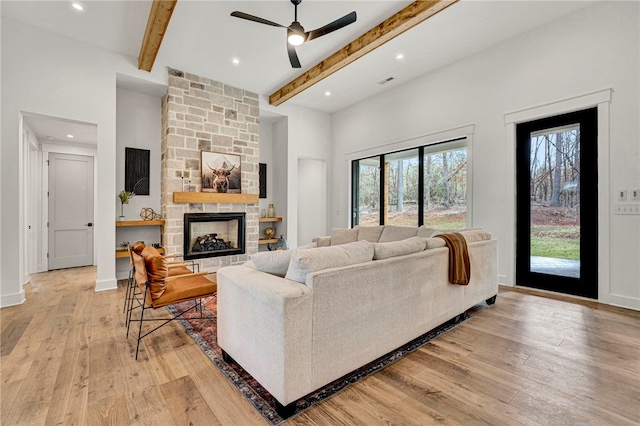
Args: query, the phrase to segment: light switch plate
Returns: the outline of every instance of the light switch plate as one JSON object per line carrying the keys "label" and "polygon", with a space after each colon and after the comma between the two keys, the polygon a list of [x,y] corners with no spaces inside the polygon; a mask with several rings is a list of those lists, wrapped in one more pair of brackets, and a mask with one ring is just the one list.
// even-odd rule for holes
{"label": "light switch plate", "polygon": [[619,215],[640,215],[640,203],[623,203],[621,204],[616,204],[614,208],[614,214]]}
{"label": "light switch plate", "polygon": [[640,189],[631,189],[630,192],[630,200],[633,201],[640,201]]}
{"label": "light switch plate", "polygon": [[617,201],[626,201],[627,199],[627,190],[625,189],[620,189],[618,190],[617,191]]}

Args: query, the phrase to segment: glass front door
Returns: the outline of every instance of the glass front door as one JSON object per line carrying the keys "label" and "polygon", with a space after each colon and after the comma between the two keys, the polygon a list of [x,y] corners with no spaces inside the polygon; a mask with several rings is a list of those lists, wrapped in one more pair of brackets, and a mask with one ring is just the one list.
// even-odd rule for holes
{"label": "glass front door", "polygon": [[597,293],[597,111],[596,108],[521,124],[517,128],[517,188],[518,206],[516,278],[517,284],[595,298]]}

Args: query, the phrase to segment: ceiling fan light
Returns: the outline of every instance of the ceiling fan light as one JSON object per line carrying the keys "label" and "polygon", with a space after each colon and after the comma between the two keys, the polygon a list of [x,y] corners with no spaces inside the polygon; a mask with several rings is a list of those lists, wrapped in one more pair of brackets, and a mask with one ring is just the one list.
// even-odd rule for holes
{"label": "ceiling fan light", "polygon": [[288,41],[291,45],[296,46],[298,46],[304,43],[305,39],[303,35],[292,32],[291,32],[288,37]]}

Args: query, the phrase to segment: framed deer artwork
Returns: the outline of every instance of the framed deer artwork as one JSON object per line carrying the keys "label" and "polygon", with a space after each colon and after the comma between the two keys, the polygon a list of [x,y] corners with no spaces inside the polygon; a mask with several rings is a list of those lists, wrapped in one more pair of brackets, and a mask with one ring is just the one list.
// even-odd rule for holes
{"label": "framed deer artwork", "polygon": [[201,172],[202,192],[230,193],[241,194],[241,159],[240,155],[224,153],[201,151]]}

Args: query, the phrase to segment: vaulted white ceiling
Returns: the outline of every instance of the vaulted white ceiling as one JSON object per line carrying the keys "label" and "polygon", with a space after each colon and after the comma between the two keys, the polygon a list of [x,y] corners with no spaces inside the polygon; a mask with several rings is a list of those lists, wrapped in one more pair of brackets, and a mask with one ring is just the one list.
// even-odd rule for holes
{"label": "vaulted white ceiling", "polygon": [[[286,30],[230,17],[231,11],[238,10],[288,26],[293,20],[293,6],[288,0],[230,1],[178,0],[156,61],[156,67],[167,66],[200,75],[267,96],[374,26],[406,6],[410,1],[355,0],[351,1],[305,0],[298,8],[298,20],[308,30],[320,27],[354,10],[358,16],[357,22],[341,30],[299,46],[297,50],[302,66],[301,70],[292,69],[288,61],[285,42]],[[462,0],[287,102],[333,113],[354,103],[529,31],[588,5],[588,1],[536,1],[514,0],[502,1]],[[4,1],[0,10],[4,16],[72,38],[137,58],[152,1],[104,1],[82,0],[83,12],[72,9],[70,1]],[[390,77],[395,79],[383,85],[378,83]],[[236,66],[232,62],[233,57],[241,61]],[[402,61],[395,58],[398,54],[404,54]]]}

